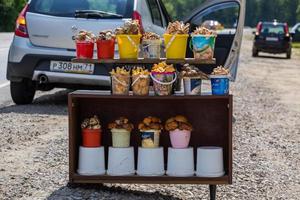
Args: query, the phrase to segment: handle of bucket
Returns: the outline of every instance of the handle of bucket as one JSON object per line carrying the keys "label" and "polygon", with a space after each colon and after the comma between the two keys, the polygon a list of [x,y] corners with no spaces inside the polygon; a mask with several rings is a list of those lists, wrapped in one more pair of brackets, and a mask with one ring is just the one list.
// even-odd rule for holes
{"label": "handle of bucket", "polygon": [[165,82],[167,83],[163,82],[162,82],[156,79],[152,74],[151,72],[150,75],[153,81],[155,81],[155,82],[160,84],[163,85],[170,85],[174,83],[177,79],[177,73],[175,73],[175,75],[174,79],[170,82]]}
{"label": "handle of bucket", "polygon": [[119,80],[116,76],[112,76],[114,80],[115,80],[120,84],[126,87],[129,85]]}
{"label": "handle of bucket", "polygon": [[143,45],[142,48],[145,49],[151,46],[154,46],[154,44],[149,44],[147,45]]}
{"label": "handle of bucket", "polygon": [[165,52],[169,49],[175,39],[177,33],[175,33],[172,37],[168,43],[165,48]]}
{"label": "handle of bucket", "polygon": [[140,75],[132,84],[131,86],[133,86],[137,83],[139,79],[144,78],[148,78],[148,76],[146,75]]}
{"label": "handle of bucket", "polygon": [[135,53],[137,50],[138,52],[139,47],[138,49],[138,45],[136,45],[136,44],[131,38],[128,34],[127,37],[127,38],[131,44],[134,48]]}

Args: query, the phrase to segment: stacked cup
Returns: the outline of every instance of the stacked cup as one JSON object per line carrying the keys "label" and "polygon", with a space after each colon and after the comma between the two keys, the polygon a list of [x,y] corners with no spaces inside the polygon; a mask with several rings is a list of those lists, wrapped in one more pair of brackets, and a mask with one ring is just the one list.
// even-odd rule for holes
{"label": "stacked cup", "polygon": [[163,127],[159,118],[155,117],[146,117],[139,125],[140,134],[141,138],[141,146],[138,150],[138,161],[137,174],[141,176],[161,176],[165,174],[164,165],[164,156],[163,147],[159,147],[159,142],[161,131]]}
{"label": "stacked cup", "polygon": [[130,138],[131,132],[134,128],[127,118],[121,117],[120,118],[109,124],[109,129],[111,129],[112,137],[112,147],[109,147],[108,158],[108,165],[107,174],[113,176],[121,176],[132,175],[135,173],[134,162],[134,148],[130,146]]}
{"label": "stacked cup", "polygon": [[101,127],[99,119],[97,116],[93,116],[95,117],[85,119],[81,125],[82,131],[82,138],[83,144],[79,149],[79,158],[78,173],[81,175],[101,175],[105,174],[104,147],[101,147]]}
{"label": "stacked cup", "polygon": [[223,160],[223,149],[220,147],[199,147],[197,150],[197,168],[196,175],[200,177],[219,177],[224,175],[225,174]]}
{"label": "stacked cup", "polygon": [[165,125],[165,129],[170,132],[170,138],[172,146],[168,148],[168,164],[167,175],[177,177],[188,177],[194,175],[194,152],[192,147],[189,147],[189,142],[191,137],[192,125],[188,121],[186,117],[179,115],[178,116],[171,118],[167,120]]}

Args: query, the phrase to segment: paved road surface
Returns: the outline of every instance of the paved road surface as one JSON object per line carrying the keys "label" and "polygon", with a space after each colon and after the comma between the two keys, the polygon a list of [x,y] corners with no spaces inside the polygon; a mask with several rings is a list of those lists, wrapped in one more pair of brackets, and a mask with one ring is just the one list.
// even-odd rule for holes
{"label": "paved road surface", "polygon": [[10,101],[9,84],[9,83],[6,79],[6,74],[7,60],[9,48],[11,42],[13,38],[13,34],[11,33],[0,33],[0,76],[0,105],[9,101]]}

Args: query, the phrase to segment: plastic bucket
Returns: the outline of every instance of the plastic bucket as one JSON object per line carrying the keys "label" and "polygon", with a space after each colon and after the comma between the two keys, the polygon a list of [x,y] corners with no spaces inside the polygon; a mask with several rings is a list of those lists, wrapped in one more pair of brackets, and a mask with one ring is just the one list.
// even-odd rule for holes
{"label": "plastic bucket", "polygon": [[223,157],[223,149],[220,147],[199,147],[197,150],[197,166],[196,175],[200,177],[219,177],[224,175],[225,174],[224,170]]}
{"label": "plastic bucket", "polygon": [[92,148],[81,147],[83,146],[79,147],[79,155],[78,168],[77,172],[81,175],[87,175],[85,176],[92,175],[101,175],[105,174],[105,162],[104,151],[104,147]]}
{"label": "plastic bucket", "polygon": [[123,59],[137,59],[138,57],[140,41],[142,35],[117,35],[117,41],[119,50],[120,58]]}
{"label": "plastic bucket", "polygon": [[215,46],[216,36],[211,36],[199,35],[195,35],[197,36],[192,36],[190,46],[194,53],[194,58],[197,59],[213,59],[214,57],[214,50]]}
{"label": "plastic bucket", "polygon": [[169,146],[168,151],[168,161],[167,174],[168,176],[179,177],[187,177],[194,176],[195,172],[194,165],[194,153],[193,148],[178,149],[170,148]]}
{"label": "plastic bucket", "polygon": [[94,48],[94,43],[92,42],[88,42],[76,41],[76,48],[77,58],[80,59],[91,59],[93,58]]}
{"label": "plastic bucket", "polygon": [[164,165],[164,154],[163,147],[157,148],[143,148],[139,147],[138,152],[138,161],[137,174],[141,176],[161,176],[165,174]]}
{"label": "plastic bucket", "polygon": [[132,78],[132,87],[133,95],[145,96],[149,95],[150,76],[140,75],[134,75]]}
{"label": "plastic bucket", "polygon": [[152,72],[150,75],[153,81],[153,83],[155,95],[160,96],[167,96],[172,94],[173,85],[177,79],[177,75],[176,72],[168,73],[164,73]]}
{"label": "plastic bucket", "polygon": [[202,82],[201,78],[184,77],[183,79],[184,85],[184,91],[185,95],[201,95],[201,86]]}
{"label": "plastic bucket", "polygon": [[184,59],[186,55],[186,51],[187,43],[189,35],[188,34],[184,34],[180,35],[181,34],[172,35],[168,34],[164,34],[165,49],[166,53],[166,58],[171,59]]}
{"label": "plastic bucket", "polygon": [[129,95],[130,85],[130,76],[128,75],[113,75],[111,76],[112,90],[112,94],[115,95]]}
{"label": "plastic bucket", "polygon": [[161,41],[159,40],[144,40],[142,43],[142,48],[143,56],[144,58],[148,58],[159,59],[160,58],[161,48]]}
{"label": "plastic bucket", "polygon": [[123,176],[132,175],[135,173],[134,160],[134,149],[133,147],[125,148],[117,148],[109,147],[108,158],[108,165],[107,174],[111,176]]}
{"label": "plastic bucket", "polygon": [[210,77],[211,81],[212,93],[213,95],[217,95],[221,96],[224,95],[228,95],[229,93],[229,80],[228,76],[224,75],[211,75]]}
{"label": "plastic bucket", "polygon": [[83,147],[100,147],[101,145],[101,130],[99,129],[94,130],[90,129],[83,129],[82,131],[82,135]]}
{"label": "plastic bucket", "polygon": [[187,148],[189,145],[190,140],[191,136],[191,131],[183,130],[175,129],[177,130],[171,131],[170,132],[170,137],[171,143],[173,148],[180,149]]}
{"label": "plastic bucket", "polygon": [[159,147],[159,143],[160,135],[161,131],[159,130],[149,130],[147,131],[141,132],[140,135],[141,133],[141,137],[142,147],[145,148],[155,148]]}
{"label": "plastic bucket", "polygon": [[111,40],[97,40],[97,53],[98,59],[112,59],[114,58],[115,46],[115,40],[113,39]]}
{"label": "plastic bucket", "polygon": [[128,148],[130,145],[130,132],[124,129],[113,129],[111,130],[112,134],[112,146],[118,148]]}

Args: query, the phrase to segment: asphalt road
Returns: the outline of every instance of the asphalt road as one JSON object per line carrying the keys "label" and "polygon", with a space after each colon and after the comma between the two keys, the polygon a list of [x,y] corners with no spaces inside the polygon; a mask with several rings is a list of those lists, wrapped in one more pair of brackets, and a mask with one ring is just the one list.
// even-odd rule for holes
{"label": "asphalt road", "polygon": [[0,106],[7,103],[7,102],[11,101],[9,90],[9,83],[6,79],[6,72],[8,53],[10,44],[13,38],[13,34],[11,33],[0,33]]}

